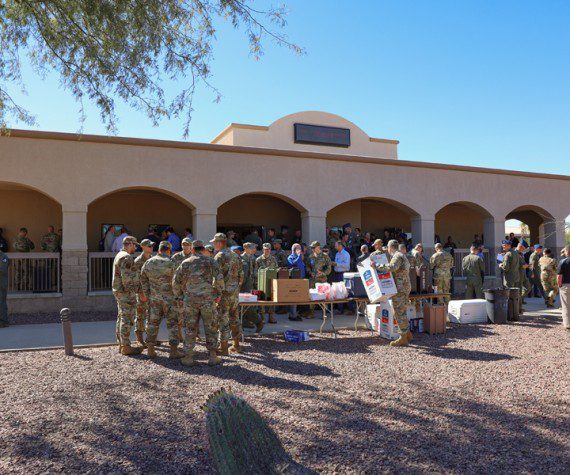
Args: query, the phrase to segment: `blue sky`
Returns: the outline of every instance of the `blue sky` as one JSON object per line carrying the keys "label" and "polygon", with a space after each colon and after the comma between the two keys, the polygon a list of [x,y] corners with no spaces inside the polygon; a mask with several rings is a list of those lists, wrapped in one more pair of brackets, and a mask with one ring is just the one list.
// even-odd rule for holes
{"label": "blue sky", "polygon": [[[205,88],[198,89],[189,141],[209,141],[231,121],[265,125],[284,115],[301,110],[323,110],[344,116],[364,129],[370,136],[400,140],[400,159],[525,170],[567,174],[570,167],[570,2],[561,0],[539,1],[358,1],[353,2],[290,0],[287,35],[307,50],[307,55],[301,57],[267,42],[265,55],[258,63],[248,56],[247,40],[242,33],[221,22],[215,47],[212,82],[223,94],[222,102],[216,104],[212,93]],[[38,129],[74,132],[78,130],[78,107],[70,94],[62,90],[53,76],[43,80],[25,72],[29,95],[19,100],[38,117]],[[155,129],[142,113],[120,106],[119,135],[177,140],[182,138],[182,122],[168,120]],[[94,107],[88,107],[84,133],[104,134],[105,130]]]}

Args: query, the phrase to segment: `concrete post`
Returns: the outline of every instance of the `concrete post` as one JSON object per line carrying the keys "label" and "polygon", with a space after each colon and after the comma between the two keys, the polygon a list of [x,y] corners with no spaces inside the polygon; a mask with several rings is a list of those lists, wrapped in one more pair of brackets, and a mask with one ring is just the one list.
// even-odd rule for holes
{"label": "concrete post", "polygon": [[68,356],[73,356],[74,354],[71,325],[70,317],[71,311],[67,308],[63,308],[60,312],[60,316],[62,324],[65,354]]}
{"label": "concrete post", "polygon": [[495,216],[484,219],[484,244],[487,249],[489,249],[491,263],[493,264],[494,274],[497,278],[500,274],[497,269],[496,258],[497,254],[501,251],[501,243],[505,236],[505,218],[501,216]]}
{"label": "concrete post", "polygon": [[412,236],[413,244],[422,243],[424,250],[424,256],[429,259],[429,258],[433,253],[435,230],[435,215],[423,215],[417,216],[411,218],[412,230]]}
{"label": "concrete post", "polygon": [[545,222],[543,226],[544,230],[544,243],[545,247],[549,247],[553,251],[554,257],[558,258],[561,250],[565,245],[565,217],[560,218],[554,218]]}
{"label": "concrete post", "polygon": [[63,237],[61,263],[62,292],[64,304],[70,307],[81,305],[81,303],[87,295],[88,287],[88,264],[87,235],[87,209],[71,210],[63,208]]}
{"label": "concrete post", "polygon": [[310,212],[304,212],[301,214],[302,224],[302,234],[303,240],[308,246],[313,241],[319,241],[323,247],[326,245],[326,216],[311,215]]}
{"label": "concrete post", "polygon": [[212,239],[217,230],[217,210],[206,210],[196,209],[192,211],[193,221],[193,226],[192,230],[195,238],[202,240],[206,243]]}

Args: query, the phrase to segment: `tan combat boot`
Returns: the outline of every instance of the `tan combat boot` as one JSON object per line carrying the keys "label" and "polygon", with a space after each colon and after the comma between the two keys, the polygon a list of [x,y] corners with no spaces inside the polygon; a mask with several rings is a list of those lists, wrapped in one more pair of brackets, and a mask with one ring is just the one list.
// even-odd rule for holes
{"label": "tan combat boot", "polygon": [[408,337],[407,335],[408,343],[410,343],[413,339],[413,335],[411,331],[409,329],[407,333]]}
{"label": "tan combat boot", "polygon": [[194,354],[193,352],[189,352],[188,354],[184,356],[181,360],[181,364],[184,366],[186,366],[191,367],[196,365],[196,363],[194,360]]}
{"label": "tan combat boot", "polygon": [[240,339],[238,336],[237,338],[233,338],[233,344],[229,350],[230,351],[233,353],[242,353],[243,350],[242,349],[240,345]]}
{"label": "tan combat boot", "polygon": [[147,346],[147,354],[149,358],[155,358],[157,355],[156,350],[155,352],[155,347],[154,343],[148,343]]}
{"label": "tan combat boot", "polygon": [[261,320],[255,325],[255,329],[256,333],[260,333],[263,329],[264,328],[264,324],[263,320]]}
{"label": "tan combat boot", "polygon": [[229,355],[228,346],[228,342],[226,341],[222,341],[221,340],[219,349],[217,350],[217,354],[221,356],[227,356]]}
{"label": "tan combat boot", "polygon": [[142,331],[136,331],[135,333],[137,342],[144,348],[148,347],[147,346],[145,343],[144,338],[144,332]]}
{"label": "tan combat boot", "polygon": [[411,333],[409,330],[405,333],[401,334],[399,338],[397,340],[390,342],[390,346],[397,347],[404,346],[408,346],[409,342],[410,340],[411,342]]}
{"label": "tan combat boot", "polygon": [[121,354],[124,355],[137,355],[141,353],[142,352],[142,348],[138,347],[133,347],[129,344],[130,345],[122,345],[121,350]]}
{"label": "tan combat boot", "polygon": [[211,350],[209,353],[209,357],[208,364],[209,366],[213,366],[218,365],[222,363],[222,358],[218,356],[216,350]]}
{"label": "tan combat boot", "polygon": [[185,356],[183,352],[178,351],[177,345],[172,345],[171,343],[170,348],[169,359],[179,359],[184,357]]}

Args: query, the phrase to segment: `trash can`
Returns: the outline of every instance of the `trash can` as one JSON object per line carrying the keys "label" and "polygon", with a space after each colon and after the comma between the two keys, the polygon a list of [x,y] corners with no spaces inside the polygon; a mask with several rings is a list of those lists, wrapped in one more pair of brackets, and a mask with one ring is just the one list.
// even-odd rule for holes
{"label": "trash can", "polygon": [[508,308],[508,314],[507,319],[510,321],[519,321],[520,297],[521,297],[519,288],[508,288],[509,295],[508,296],[509,301]]}
{"label": "trash can", "polygon": [[497,324],[503,324],[507,322],[508,311],[509,307],[509,289],[489,289],[484,291],[486,302],[487,312],[490,322]]}

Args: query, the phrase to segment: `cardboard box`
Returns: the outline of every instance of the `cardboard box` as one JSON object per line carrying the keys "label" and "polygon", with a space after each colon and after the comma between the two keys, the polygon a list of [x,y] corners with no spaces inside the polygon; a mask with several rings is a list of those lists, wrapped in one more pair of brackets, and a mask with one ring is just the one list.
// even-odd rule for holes
{"label": "cardboard box", "polygon": [[379,333],[380,329],[381,310],[381,306],[377,304],[367,304],[366,307],[366,317],[365,322],[368,329],[373,331]]}
{"label": "cardboard box", "polygon": [[390,296],[395,295],[397,291],[394,280],[391,273],[382,274],[378,274],[372,264],[369,258],[359,263],[357,267],[367,294],[370,303],[376,303],[386,301]]}
{"label": "cardboard box", "polygon": [[381,311],[379,329],[380,337],[391,340],[395,340],[399,338],[399,327],[395,318],[394,314],[394,310],[392,304],[390,300],[379,304]]}
{"label": "cardboard box", "polygon": [[239,293],[239,302],[257,302],[258,300],[258,296],[254,294],[250,293]]}
{"label": "cardboard box", "polygon": [[433,334],[444,334],[446,331],[447,307],[445,304],[426,304],[423,308],[424,329],[426,333]]}
{"label": "cardboard box", "polygon": [[310,300],[309,287],[309,279],[274,279],[272,282],[272,301],[282,303],[295,302],[304,302]]}

